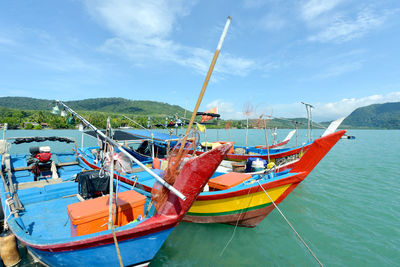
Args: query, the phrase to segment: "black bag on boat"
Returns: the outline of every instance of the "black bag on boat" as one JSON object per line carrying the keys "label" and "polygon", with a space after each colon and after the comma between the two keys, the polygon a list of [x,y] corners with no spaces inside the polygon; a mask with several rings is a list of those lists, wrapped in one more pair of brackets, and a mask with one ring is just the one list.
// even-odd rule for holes
{"label": "black bag on boat", "polygon": [[110,175],[104,172],[100,175],[100,170],[92,170],[90,171],[82,172],[78,174],[76,178],[78,181],[78,186],[79,194],[85,199],[95,198],[104,194],[108,194],[109,188],[109,183]]}

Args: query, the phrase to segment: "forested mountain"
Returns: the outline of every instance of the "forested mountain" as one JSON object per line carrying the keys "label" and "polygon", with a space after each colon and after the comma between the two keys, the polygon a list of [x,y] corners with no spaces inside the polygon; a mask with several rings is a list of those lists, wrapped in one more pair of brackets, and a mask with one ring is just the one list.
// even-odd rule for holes
{"label": "forested mountain", "polygon": [[358,108],[351,113],[343,122],[343,127],[348,126],[355,128],[369,128],[392,129],[400,129],[400,102],[394,102],[390,103],[380,104],[375,104],[363,107]]}
{"label": "forested mountain", "polygon": [[[147,126],[148,117],[151,117],[150,125],[164,123],[167,116],[174,118],[177,113],[180,117],[184,116],[185,110],[177,105],[173,105],[152,101],[136,101],[120,98],[98,98],[94,99],[89,99],[74,101],[66,101],[65,103],[73,109],[77,111],[96,126],[100,128],[106,128],[107,117],[111,117],[111,123],[113,127],[128,126],[133,126],[137,127],[137,124],[128,121],[121,115],[126,115],[143,126]],[[68,121],[69,115],[65,118],[55,115],[51,113],[52,108],[56,103],[52,100],[39,99],[24,97],[0,97],[0,124],[7,123],[10,129],[24,128],[27,129],[41,129],[42,127],[57,128],[74,128],[78,122],[70,123]],[[191,112],[187,112],[186,116],[191,116]]]}
{"label": "forested mountain", "polygon": [[[181,117],[184,116],[185,111],[182,107],[159,102],[152,101],[130,100],[122,98],[95,98],[89,99],[64,102],[71,107],[78,111],[98,127],[104,128],[107,116],[111,116],[113,127],[117,127],[125,125],[135,126],[134,124],[130,125],[121,115],[127,115],[144,126],[147,125],[148,116],[151,117],[151,125],[163,123],[168,115],[172,120],[175,114]],[[69,128],[75,126],[67,125],[66,120],[51,114],[51,109],[55,103],[51,100],[39,99],[24,97],[0,97],[0,123],[8,123],[10,128],[25,128],[37,124],[45,123],[51,128]],[[341,128],[361,128],[400,129],[400,102],[392,102],[394,103],[376,104],[359,108],[353,111],[343,122]],[[272,119],[267,121],[267,128],[273,127],[294,129],[295,125],[294,121],[297,121],[298,128],[307,128],[307,121],[305,118],[297,118],[293,119]],[[207,128],[221,128],[225,127],[242,128],[246,127],[246,120],[238,120],[230,121],[218,120],[220,121],[213,120],[211,125]],[[251,118],[249,127],[254,128],[263,128],[263,121]],[[192,114],[188,111],[185,117],[189,118]],[[26,126],[26,122],[31,122],[32,125]],[[329,123],[320,123],[326,127]],[[315,129],[317,125],[313,123]],[[36,126],[40,129],[40,124]]]}
{"label": "forested mountain", "polygon": [[[170,105],[170,104],[152,101],[132,100],[121,98],[92,98],[94,99],[89,99],[73,101],[65,101],[65,103],[73,109],[79,110],[92,111],[119,113],[142,115],[173,115],[177,113],[181,116],[184,115],[184,109],[177,105]],[[8,108],[27,110],[50,110],[53,105],[54,107],[54,101],[50,100],[39,99],[24,97],[0,97],[0,106]]]}

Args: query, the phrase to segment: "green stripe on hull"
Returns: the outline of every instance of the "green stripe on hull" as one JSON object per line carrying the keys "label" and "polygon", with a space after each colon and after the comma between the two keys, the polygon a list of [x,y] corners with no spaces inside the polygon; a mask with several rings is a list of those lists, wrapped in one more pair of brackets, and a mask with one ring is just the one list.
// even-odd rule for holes
{"label": "green stripe on hull", "polygon": [[271,203],[266,203],[268,204],[263,204],[261,205],[248,208],[239,210],[230,211],[226,212],[214,213],[199,213],[187,212],[187,215],[194,216],[219,216],[235,214],[243,213],[267,207],[271,205]]}

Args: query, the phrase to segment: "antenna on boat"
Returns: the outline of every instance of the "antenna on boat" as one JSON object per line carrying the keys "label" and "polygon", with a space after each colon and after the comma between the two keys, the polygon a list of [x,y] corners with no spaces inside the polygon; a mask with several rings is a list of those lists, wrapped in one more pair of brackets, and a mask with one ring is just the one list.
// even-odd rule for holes
{"label": "antenna on boat", "polygon": [[312,138],[311,136],[312,132],[312,114],[311,109],[314,108],[311,104],[303,102],[300,102],[305,105],[307,113],[308,123],[308,141],[311,142]]}
{"label": "antenna on boat", "polygon": [[169,184],[164,180],[152,171],[141,162],[130,154],[130,153],[126,151],[124,147],[116,142],[112,139],[107,136],[88,121],[73,110],[64,103],[62,101],[56,100],[56,104],[61,104],[64,108],[72,114],[74,115],[81,120],[81,122],[89,127],[98,135],[111,144],[115,147],[118,147],[121,151],[122,153],[128,157],[142,168],[147,172],[161,184],[168,189],[181,199],[184,200],[187,198],[180,192],[175,188]]}

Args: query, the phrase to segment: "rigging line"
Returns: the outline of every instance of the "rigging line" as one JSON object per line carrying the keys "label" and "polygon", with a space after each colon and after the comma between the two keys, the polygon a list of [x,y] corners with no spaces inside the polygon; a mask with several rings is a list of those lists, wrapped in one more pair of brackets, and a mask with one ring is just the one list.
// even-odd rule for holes
{"label": "rigging line", "polygon": [[257,182],[267,196],[271,201],[275,207],[285,220],[303,244],[314,258],[320,266],[324,266],[323,265],[316,256],[311,249],[306,243],[303,239],[294,228],[292,225],[273,200],[270,196],[262,186],[260,182],[257,179]]}
{"label": "rigging line", "polygon": [[[231,237],[228,241],[224,248],[223,249],[220,254],[220,258],[221,257],[226,249],[229,245],[233,239],[240,220],[244,215],[245,214],[241,212],[245,209],[244,206],[241,210],[235,225],[234,231],[232,233]],[[250,187],[248,191],[247,196],[249,195],[252,187]],[[251,197],[250,199],[246,209],[249,207],[251,201]]]}
{"label": "rigging line", "polygon": [[153,132],[144,127],[140,124],[128,117],[124,115],[122,116],[127,119],[131,122],[137,125],[147,131],[151,132]]}
{"label": "rigging line", "polygon": [[[279,120],[288,121],[294,123],[301,124],[305,125],[306,123],[301,122],[290,119],[278,117],[276,117],[269,115],[264,115],[267,117]],[[312,121],[311,124],[318,127],[322,129],[325,129],[328,128],[316,122]]]}

